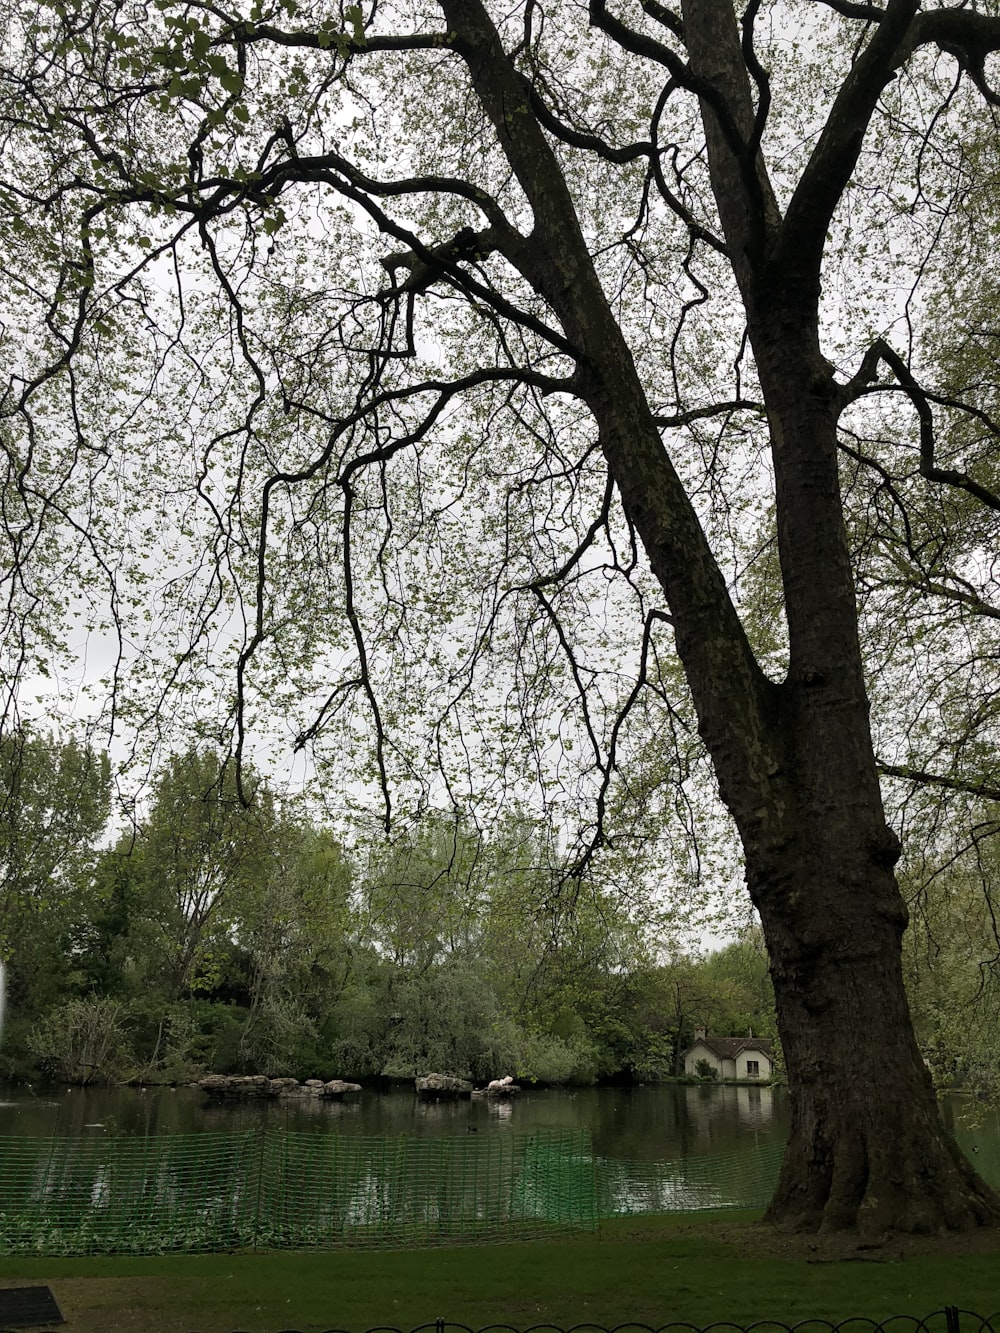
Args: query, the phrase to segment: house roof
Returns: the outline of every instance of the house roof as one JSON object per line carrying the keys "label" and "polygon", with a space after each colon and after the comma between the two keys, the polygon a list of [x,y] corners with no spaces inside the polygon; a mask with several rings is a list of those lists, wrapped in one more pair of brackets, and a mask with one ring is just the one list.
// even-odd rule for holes
{"label": "house roof", "polygon": [[697,1038],[693,1045],[684,1052],[685,1056],[700,1045],[705,1047],[720,1059],[734,1060],[742,1053],[748,1051],[758,1051],[772,1060],[774,1056],[773,1045],[770,1040],[756,1037],[720,1037],[711,1035]]}

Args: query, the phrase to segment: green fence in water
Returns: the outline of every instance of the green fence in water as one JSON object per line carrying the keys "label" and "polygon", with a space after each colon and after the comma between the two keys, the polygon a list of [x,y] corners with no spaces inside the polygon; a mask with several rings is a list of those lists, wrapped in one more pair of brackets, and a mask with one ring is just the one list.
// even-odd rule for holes
{"label": "green fence in water", "polygon": [[539,1238],[597,1226],[596,1169],[588,1135],[581,1130],[437,1138],[381,1137],[251,1130],[243,1132],[142,1137],[54,1138],[0,1137],[0,1253],[64,1254],[194,1252],[249,1248],[389,1248]]}
{"label": "green fence in water", "polygon": [[598,1210],[601,1217],[728,1209],[763,1208],[769,1201],[777,1181],[784,1153],[784,1144],[766,1144],[749,1151],[690,1156],[664,1161],[627,1161],[604,1158],[599,1160],[597,1174]]}
{"label": "green fence in water", "polygon": [[540,1238],[596,1226],[599,1217],[764,1206],[776,1182],[784,1149],[774,1145],[755,1151],[644,1162],[595,1157],[586,1131],[543,1130],[521,1134],[467,1134],[451,1137],[378,1137],[256,1129],[239,1132],[137,1137],[123,1135],[77,1138],[0,1137],[0,1254],[164,1253],[256,1248],[273,1249],[393,1248]]}

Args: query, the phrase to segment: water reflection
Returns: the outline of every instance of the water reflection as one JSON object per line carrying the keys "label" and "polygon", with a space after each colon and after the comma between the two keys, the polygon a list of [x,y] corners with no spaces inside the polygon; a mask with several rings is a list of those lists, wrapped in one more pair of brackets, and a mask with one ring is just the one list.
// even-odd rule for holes
{"label": "water reflection", "polygon": [[[756,1143],[784,1137],[786,1130],[785,1115],[776,1125],[776,1089],[769,1087],[753,1087],[731,1086],[714,1087],[701,1085],[684,1087],[684,1116],[681,1128],[681,1139],[685,1152],[711,1152],[726,1151],[748,1139]],[[784,1097],[782,1092],[782,1110],[784,1110]]]}
{"label": "water reflection", "polygon": [[29,1088],[8,1088],[0,1094],[0,1135],[89,1137],[109,1133],[147,1136],[269,1128],[385,1136],[408,1135],[420,1137],[466,1133],[500,1133],[546,1129],[584,1129],[591,1135],[595,1153],[608,1158],[644,1161],[740,1151],[751,1144],[783,1143],[788,1129],[787,1100],[784,1090],[760,1087],[666,1086],[545,1090],[526,1088],[517,1098],[434,1102],[418,1099],[407,1084],[383,1091],[370,1089],[339,1102],[305,1096],[262,1101],[227,1102],[212,1100],[196,1089],[80,1088],[42,1097]]}
{"label": "water reflection", "polygon": [[[554,1129],[582,1129],[590,1134],[595,1154],[607,1159],[656,1163],[783,1147],[789,1123],[787,1093],[783,1088],[705,1085],[549,1090],[526,1088],[517,1098],[435,1102],[418,1099],[408,1084],[385,1090],[368,1089],[340,1102],[306,1096],[258,1102],[219,1102],[208,1098],[197,1089],[76,1089],[53,1093],[21,1087],[0,1088],[0,1135],[89,1138],[121,1133],[143,1137],[266,1128],[359,1135],[420,1137],[461,1134],[474,1129],[479,1135]],[[966,1123],[969,1099],[953,1099],[942,1104],[946,1122],[974,1163],[990,1178],[1000,1179],[1000,1123],[996,1110],[986,1110],[975,1124]]]}

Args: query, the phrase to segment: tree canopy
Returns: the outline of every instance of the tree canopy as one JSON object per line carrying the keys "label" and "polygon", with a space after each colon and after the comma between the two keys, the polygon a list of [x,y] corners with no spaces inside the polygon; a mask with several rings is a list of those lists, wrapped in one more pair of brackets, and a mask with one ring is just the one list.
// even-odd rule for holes
{"label": "tree canopy", "polygon": [[764,928],[794,1108],[792,1137],[770,1217],[801,1228],[929,1229],[997,1222],[1000,1207],[942,1130],[905,1001],[900,944],[907,913],[894,874],[901,843],[883,808],[878,772],[982,788],[994,712],[941,685],[974,661],[988,698],[995,514],[989,379],[946,337],[914,333],[925,321],[939,328],[963,220],[981,238],[993,227],[990,150],[1000,19],[978,9],[844,0],[590,4],[404,0],[347,7],[255,0],[251,8],[192,0],[60,0],[9,9],[1,98],[0,259],[13,296],[5,341],[3,517],[13,556],[5,580],[5,673],[11,690],[45,671],[59,625],[112,648],[115,709],[137,735],[172,719],[233,744],[238,784],[255,749],[281,738],[346,767],[384,809],[537,800],[575,848],[576,870],[643,834],[650,866],[683,878],[712,847],[679,843],[709,806],[706,763],[739,838],[749,891]]}

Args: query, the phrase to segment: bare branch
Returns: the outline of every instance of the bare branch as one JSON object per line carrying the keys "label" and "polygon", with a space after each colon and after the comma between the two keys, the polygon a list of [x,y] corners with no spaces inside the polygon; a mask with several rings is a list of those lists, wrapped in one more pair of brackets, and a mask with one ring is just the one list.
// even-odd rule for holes
{"label": "bare branch", "polygon": [[849,383],[840,389],[841,401],[845,403],[852,401],[868,390],[877,372],[878,363],[882,361],[892,370],[902,390],[910,400],[917,413],[920,427],[920,473],[926,480],[943,483],[965,491],[992,510],[1000,512],[1000,497],[978,483],[965,472],[937,467],[935,461],[936,439],[930,398],[916,381],[902,357],[883,339],[878,339],[868,349],[858,371]]}
{"label": "bare branch", "polygon": [[755,400],[737,399],[729,401],[725,401],[671,415],[655,414],[654,419],[658,427],[671,429],[686,426],[697,420],[709,419],[716,416],[728,416],[737,411],[748,411],[762,416],[766,415],[766,409],[763,403]]}
{"label": "bare branch", "polygon": [[892,765],[878,762],[879,772],[885,776],[908,781],[919,785],[930,786],[959,792],[994,801],[1000,801],[1000,788],[990,783],[957,778],[942,774],[937,774],[906,765]]}

